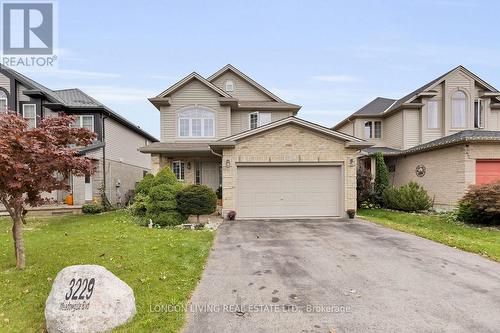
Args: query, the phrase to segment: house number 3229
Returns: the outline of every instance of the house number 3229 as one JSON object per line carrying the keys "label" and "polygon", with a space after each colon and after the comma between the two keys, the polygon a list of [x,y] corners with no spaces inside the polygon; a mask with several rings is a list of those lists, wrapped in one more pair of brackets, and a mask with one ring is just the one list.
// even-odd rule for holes
{"label": "house number 3229", "polygon": [[72,278],[69,285],[69,290],[65,297],[66,300],[77,300],[90,299],[93,293],[95,284],[95,278],[87,279],[88,278],[83,279],[79,278],[78,279]]}

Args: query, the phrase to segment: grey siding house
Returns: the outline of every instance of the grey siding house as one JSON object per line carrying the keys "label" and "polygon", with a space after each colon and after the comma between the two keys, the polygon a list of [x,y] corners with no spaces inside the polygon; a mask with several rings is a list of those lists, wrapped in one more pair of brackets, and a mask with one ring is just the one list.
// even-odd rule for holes
{"label": "grey siding house", "polygon": [[67,182],[71,187],[71,192],[58,191],[47,193],[47,197],[59,203],[65,203],[68,195],[72,195],[74,205],[100,201],[100,190],[104,190],[111,204],[120,206],[125,203],[127,192],[134,189],[137,184],[151,168],[151,161],[149,156],[139,152],[137,148],[149,145],[158,140],[87,94],[78,89],[52,90],[8,67],[0,66],[0,109],[15,111],[30,121],[30,126],[36,127],[44,117],[57,117],[61,112],[78,117],[74,126],[83,127],[95,132],[97,137],[94,143],[81,149],[80,153],[92,159],[96,172],[92,177],[70,177]]}

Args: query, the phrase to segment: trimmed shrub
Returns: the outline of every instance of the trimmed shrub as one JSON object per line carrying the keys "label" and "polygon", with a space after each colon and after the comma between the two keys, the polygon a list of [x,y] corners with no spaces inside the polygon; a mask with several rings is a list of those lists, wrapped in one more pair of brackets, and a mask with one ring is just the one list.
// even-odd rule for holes
{"label": "trimmed shrub", "polygon": [[176,194],[183,188],[183,185],[177,181],[175,176],[170,169],[167,167],[158,172],[156,176],[148,174],[144,178],[136,187],[136,193],[133,204],[129,208],[130,214],[137,218],[138,222],[142,225],[148,225],[150,218],[154,225],[163,227],[168,226],[173,226],[181,224],[186,221],[186,215],[177,210]]}
{"label": "trimmed shrub", "polygon": [[212,189],[204,185],[189,185],[178,192],[176,197],[177,201],[177,207],[180,212],[187,215],[197,215],[197,223],[199,223],[199,215],[209,214],[213,213],[216,209],[217,196]]}
{"label": "trimmed shrub", "polygon": [[139,193],[135,195],[133,203],[128,207],[128,211],[134,216],[139,217],[143,217],[146,215],[147,209],[147,205],[149,202],[149,196],[143,193]]}
{"label": "trimmed shrub", "polygon": [[91,204],[84,204],[82,207],[82,212],[85,214],[97,214],[102,213],[104,209],[103,208],[101,205]]}
{"label": "trimmed shrub", "polygon": [[376,152],[374,156],[376,164],[376,170],[374,187],[374,191],[375,201],[379,204],[383,206],[384,204],[384,196],[383,194],[385,189],[389,187],[389,174],[388,169],[385,163],[383,155],[381,152]]}
{"label": "trimmed shrub", "polygon": [[151,187],[164,184],[169,185],[173,185],[180,184],[177,180],[175,175],[171,170],[169,167],[165,167],[156,174],[153,179],[151,183]]}
{"label": "trimmed shrub", "polygon": [[149,173],[144,176],[144,177],[137,185],[135,189],[135,194],[143,194],[147,195],[149,191],[150,187],[151,188],[155,177],[151,174]]}
{"label": "trimmed shrub", "polygon": [[433,203],[426,190],[415,182],[411,182],[398,188],[393,186],[388,187],[384,190],[383,195],[384,202],[388,208],[398,210],[409,212],[421,211],[430,209],[433,205]]}
{"label": "trimmed shrub", "polygon": [[496,182],[494,183],[471,186],[458,205],[457,212],[457,218],[461,221],[468,223],[475,223],[496,225],[500,225],[500,182]]}

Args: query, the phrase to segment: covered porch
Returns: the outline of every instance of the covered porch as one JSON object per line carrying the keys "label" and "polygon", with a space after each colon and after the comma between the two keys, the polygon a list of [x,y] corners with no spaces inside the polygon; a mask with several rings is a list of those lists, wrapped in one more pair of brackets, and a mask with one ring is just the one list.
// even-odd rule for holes
{"label": "covered porch", "polygon": [[222,182],[222,157],[211,150],[207,142],[187,143],[163,143],[159,142],[140,149],[142,152],[151,154],[152,166],[152,173],[155,174],[163,168],[168,167],[173,171],[179,181],[191,184],[196,184],[205,185],[217,191],[221,188]]}

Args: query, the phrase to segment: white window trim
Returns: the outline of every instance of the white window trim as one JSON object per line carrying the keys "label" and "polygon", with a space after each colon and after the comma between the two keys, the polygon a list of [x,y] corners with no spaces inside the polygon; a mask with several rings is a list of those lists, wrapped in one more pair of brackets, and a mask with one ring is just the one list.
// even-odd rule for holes
{"label": "white window trim", "polygon": [[248,121],[248,128],[251,130],[252,129],[251,124],[252,123],[251,120],[252,115],[257,115],[257,126],[256,128],[260,127],[259,126],[259,112],[251,112],[250,114],[249,112]]}
{"label": "white window trim", "polygon": [[94,115],[77,115],[77,119],[79,119],[79,128],[83,128],[83,117],[91,117],[92,119],[92,123],[91,121],[92,126],[92,130],[90,130],[94,133],[95,132],[94,123]]}
{"label": "white window trim", "polygon": [[[427,106],[427,129],[434,130],[438,130],[441,128],[440,121],[440,114],[439,101],[437,100],[429,100]],[[429,122],[430,118],[429,116],[430,112],[430,107],[429,107],[431,103],[436,105],[436,114],[437,118],[436,127],[431,127]]]}
{"label": "white window trim", "polygon": [[[479,98],[474,101],[474,126],[475,128],[480,129],[484,129],[486,120],[485,117],[486,117],[485,110],[485,101],[482,99]],[[482,118],[481,116],[477,114],[481,109],[481,105],[482,107]],[[478,122],[478,126],[476,128],[475,124],[476,117],[477,115]],[[478,108],[476,111],[475,107],[475,103],[477,102],[478,104]]]}
{"label": "white window trim", "polygon": [[8,110],[8,99],[6,97],[2,97],[1,96],[0,101],[4,100],[5,102],[5,107],[6,105],[5,109],[1,110],[0,111],[2,112],[6,110],[7,108]]}
{"label": "white window trim", "polygon": [[[382,139],[382,134],[383,130],[382,125],[382,121],[373,121],[373,128],[372,126],[373,134],[373,139]],[[379,123],[380,125],[380,136],[378,137],[376,137],[376,123]]]}
{"label": "white window trim", "polygon": [[[216,130],[216,120],[215,113],[213,110],[206,108],[193,106],[195,107],[189,107],[181,109],[177,113],[177,134],[178,138],[198,139],[215,138]],[[191,109],[198,109],[209,112],[214,116],[210,118],[194,118],[184,117],[180,114]],[[192,136],[192,119],[201,119],[201,136]],[[182,119],[185,119],[189,121],[189,136],[181,136],[181,128],[180,124]],[[205,129],[204,122],[205,119],[211,119],[213,123],[212,134],[211,136],[205,136],[204,133]]]}
{"label": "white window trim", "polygon": [[[451,119],[451,128],[454,129],[463,129],[467,128],[468,118],[467,120],[469,108],[468,104],[469,102],[469,96],[465,91],[461,90],[457,90],[452,93],[451,98],[451,109],[450,113]],[[461,99],[455,99],[454,96],[457,92],[462,92],[465,96],[464,100],[465,104],[464,115],[464,121],[463,126],[454,126],[453,123],[454,110],[453,103],[454,100],[463,100]]]}
{"label": "white window trim", "polygon": [[[234,92],[235,87],[234,82],[233,80],[226,80],[225,83],[224,87],[226,92]],[[228,88],[230,85],[231,89]]]}
{"label": "white window trim", "polygon": [[28,106],[32,106],[34,107],[35,117],[34,115],[35,125],[35,129],[38,125],[37,116],[36,104],[32,103],[25,103],[27,104],[23,104],[22,108],[23,118],[26,119],[33,119],[31,118],[26,118],[25,115],[25,107]]}
{"label": "white window trim", "polygon": [[[257,126],[256,128],[266,125],[272,122],[272,112],[264,112],[257,111],[249,113],[248,120],[248,129],[252,129],[251,126],[251,116],[253,115],[257,115]],[[261,123],[261,114],[269,114],[270,116],[270,121],[264,124]]]}
{"label": "white window trim", "polygon": [[[364,139],[382,139],[382,135],[383,130],[382,126],[382,121],[373,120],[363,121],[363,131]],[[376,137],[375,123],[378,123],[376,122],[380,123],[380,137]],[[368,136],[367,138],[366,136],[366,130],[367,126],[365,125],[368,123],[370,123],[370,132]]]}
{"label": "white window trim", "polygon": [[[172,162],[172,171],[176,177],[178,181],[185,181],[185,162],[183,161],[178,160]],[[174,170],[174,165],[177,164],[179,165],[179,177],[176,176]],[[184,172],[181,171],[184,170]]]}

